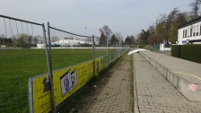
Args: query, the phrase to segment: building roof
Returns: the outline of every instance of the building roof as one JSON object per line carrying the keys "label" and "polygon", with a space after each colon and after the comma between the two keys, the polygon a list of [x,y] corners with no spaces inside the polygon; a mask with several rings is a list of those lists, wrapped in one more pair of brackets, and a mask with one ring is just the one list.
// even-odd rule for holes
{"label": "building roof", "polygon": [[179,26],[178,29],[180,29],[188,26],[198,22],[201,22],[201,17],[199,17],[186,23]]}

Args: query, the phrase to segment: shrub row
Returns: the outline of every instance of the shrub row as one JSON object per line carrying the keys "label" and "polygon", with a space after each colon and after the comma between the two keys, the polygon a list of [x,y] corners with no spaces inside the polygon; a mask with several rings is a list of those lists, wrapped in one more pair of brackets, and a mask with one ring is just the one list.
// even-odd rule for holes
{"label": "shrub row", "polygon": [[201,63],[201,44],[188,44],[186,45],[172,45],[172,51],[171,49],[172,56],[188,60],[199,63]]}
{"label": "shrub row", "polygon": [[171,55],[175,57],[181,58],[181,46],[183,45],[172,45],[171,48]]}

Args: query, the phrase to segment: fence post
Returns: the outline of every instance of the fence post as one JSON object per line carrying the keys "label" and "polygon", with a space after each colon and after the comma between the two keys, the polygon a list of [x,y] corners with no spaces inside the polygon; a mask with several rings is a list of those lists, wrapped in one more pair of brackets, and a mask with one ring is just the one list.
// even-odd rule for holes
{"label": "fence post", "polygon": [[109,64],[109,49],[108,44],[109,46],[108,41],[108,35],[107,38],[107,68]]}
{"label": "fence post", "polygon": [[116,45],[116,41],[114,41],[113,45],[114,47],[114,51],[113,49],[114,56],[113,57],[115,58],[113,58],[115,62],[116,58],[116,51],[115,47]]}
{"label": "fence post", "polygon": [[[49,74],[48,75],[50,76],[48,76],[50,84],[51,96],[52,105],[53,109],[53,111],[52,109],[53,113],[57,113],[57,111],[55,101],[54,93],[54,89],[53,84],[54,86],[53,82],[52,69],[52,63],[51,59],[52,61],[51,56],[51,49],[50,34],[50,26],[48,21],[48,27],[47,25],[48,32],[48,44],[47,44],[46,45],[46,49],[47,47],[47,45],[48,45],[49,49],[47,50],[48,52],[48,58],[49,66],[48,64],[49,68]],[[46,40],[46,43],[47,43],[47,42]]]}
{"label": "fence post", "polygon": [[93,64],[93,76],[95,76],[95,48],[94,35],[92,35],[92,52]]}

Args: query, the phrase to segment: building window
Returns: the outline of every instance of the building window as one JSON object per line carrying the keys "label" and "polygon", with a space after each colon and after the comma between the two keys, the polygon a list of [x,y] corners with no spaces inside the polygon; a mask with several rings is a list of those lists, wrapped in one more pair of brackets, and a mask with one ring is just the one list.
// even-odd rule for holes
{"label": "building window", "polygon": [[201,24],[200,26],[200,36],[201,34]]}
{"label": "building window", "polygon": [[187,28],[185,31],[185,36],[187,39]]}
{"label": "building window", "polygon": [[192,37],[192,26],[190,29],[190,37]]}
{"label": "building window", "polygon": [[193,31],[193,36],[196,36],[196,26],[194,26]]}
{"label": "building window", "polygon": [[185,30],[183,30],[183,38],[185,38]]}
{"label": "building window", "polygon": [[197,37],[199,33],[199,25],[197,25],[196,34]]}

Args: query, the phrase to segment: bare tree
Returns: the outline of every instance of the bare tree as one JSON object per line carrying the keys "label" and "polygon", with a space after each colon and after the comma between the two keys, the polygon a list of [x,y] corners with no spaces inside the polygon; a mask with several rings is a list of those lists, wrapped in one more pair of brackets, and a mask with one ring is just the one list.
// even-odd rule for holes
{"label": "bare tree", "polygon": [[196,18],[200,15],[198,14],[199,12],[200,7],[201,3],[201,0],[193,0],[193,2],[188,5],[192,8],[192,12],[195,19]]}
{"label": "bare tree", "polygon": [[17,46],[20,47],[30,47],[32,44],[32,36],[27,34],[20,34],[20,36],[17,40]]}
{"label": "bare tree", "polygon": [[169,38],[168,34],[171,26],[176,19],[179,11],[177,8],[174,8],[167,17],[165,21],[164,20],[165,24],[164,29],[165,27],[164,31],[165,29],[164,33],[165,31],[164,35],[164,39],[165,43],[168,43],[169,42]]}
{"label": "bare tree", "polygon": [[115,35],[119,42],[121,42],[123,40],[123,36],[120,34],[122,33],[116,32]]}
{"label": "bare tree", "polygon": [[103,35],[107,38],[108,41],[111,37],[112,35],[112,32],[110,28],[106,25],[104,25],[102,29],[99,29],[100,32],[104,34]]}
{"label": "bare tree", "polygon": [[34,36],[33,40],[33,44],[37,45],[35,44],[37,44],[39,39],[38,40],[38,36]]}

